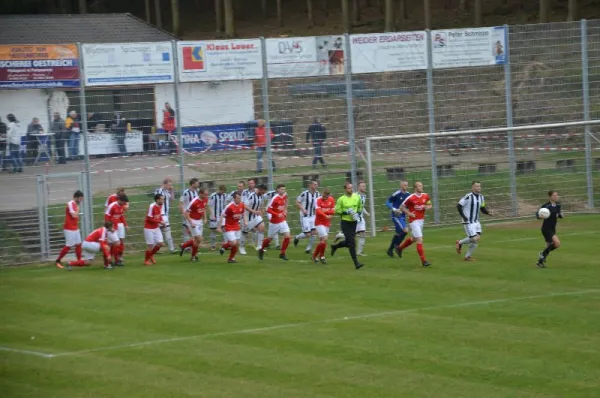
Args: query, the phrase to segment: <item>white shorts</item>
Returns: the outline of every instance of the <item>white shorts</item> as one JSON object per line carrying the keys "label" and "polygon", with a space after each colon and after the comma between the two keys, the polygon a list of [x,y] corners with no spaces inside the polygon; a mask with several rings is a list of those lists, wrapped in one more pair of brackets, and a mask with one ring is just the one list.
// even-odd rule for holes
{"label": "white shorts", "polygon": [[110,243],[116,243],[120,241],[118,234],[118,232],[112,232],[108,231],[106,237],[107,235],[107,242]]}
{"label": "white shorts", "polygon": [[261,216],[256,216],[251,220],[249,220],[248,225],[248,229],[249,231],[253,230],[257,227],[262,223],[263,223],[263,220]]}
{"label": "white shorts", "polygon": [[315,216],[302,216],[301,220],[302,224],[302,231],[305,233],[309,233],[314,230],[315,230]]}
{"label": "white shorts", "polygon": [[360,221],[357,222],[356,232],[358,233],[367,231],[366,230],[366,222],[364,218],[365,217],[361,217]]}
{"label": "white shorts", "polygon": [[215,221],[209,221],[209,228],[212,229],[217,229],[218,226],[217,225],[218,220],[213,220]]}
{"label": "white shorts", "polygon": [[125,226],[123,223],[119,223],[117,227],[117,232],[119,239],[125,239]]}
{"label": "white shorts", "polygon": [[147,245],[154,245],[159,243],[163,243],[163,236],[161,231],[160,228],[151,229],[145,228],[144,229],[144,235],[145,241]]}
{"label": "white shorts", "polygon": [[161,228],[165,228],[170,227],[169,216],[166,215],[162,217],[163,219],[164,225],[165,226]]}
{"label": "white shorts", "polygon": [[194,221],[196,220],[192,221],[193,224],[189,226],[189,228],[192,237],[202,237],[203,233],[203,225],[202,221]]}
{"label": "white shorts", "polygon": [[316,225],[316,231],[319,238],[327,237],[329,233],[329,227],[322,225]]}
{"label": "white shorts", "polygon": [[283,222],[275,224],[271,223],[269,225],[268,233],[268,237],[271,238],[279,234],[283,234],[291,232],[290,231],[289,227],[286,221],[283,221]]}
{"label": "white shorts", "polygon": [[100,250],[100,243],[96,242],[92,242],[84,241],[82,244],[82,248],[85,260],[93,260],[95,256],[94,255],[94,254],[99,252]]}
{"label": "white shorts", "polygon": [[417,238],[422,238],[423,236],[423,230],[424,220],[415,220],[409,224],[411,232],[412,237]]}
{"label": "white shorts", "polygon": [[471,223],[463,224],[464,230],[468,237],[472,237],[481,234],[482,230],[480,222],[473,222],[475,223]]}
{"label": "white shorts", "polygon": [[242,239],[241,238],[241,231],[239,230],[235,231],[228,231],[223,233],[224,239],[225,241],[229,241],[229,242]]}
{"label": "white shorts", "polygon": [[79,230],[74,231],[70,230],[64,230],[65,242],[65,246],[72,247],[78,245],[82,243],[81,235]]}

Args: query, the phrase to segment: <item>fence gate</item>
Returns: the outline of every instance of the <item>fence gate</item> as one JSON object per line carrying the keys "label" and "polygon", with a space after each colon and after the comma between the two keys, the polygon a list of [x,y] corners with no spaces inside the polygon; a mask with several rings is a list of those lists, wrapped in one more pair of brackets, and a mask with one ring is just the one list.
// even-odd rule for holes
{"label": "fence gate", "polygon": [[38,218],[40,230],[40,245],[41,261],[46,261],[60,250],[63,244],[63,226],[65,214],[65,207],[68,201],[72,199],[74,192],[78,190],[82,191],[86,197],[80,207],[80,228],[83,238],[92,231],[93,217],[90,209],[91,199],[86,196],[89,191],[89,179],[87,174],[83,172],[71,172],[40,175],[37,176],[37,192]]}

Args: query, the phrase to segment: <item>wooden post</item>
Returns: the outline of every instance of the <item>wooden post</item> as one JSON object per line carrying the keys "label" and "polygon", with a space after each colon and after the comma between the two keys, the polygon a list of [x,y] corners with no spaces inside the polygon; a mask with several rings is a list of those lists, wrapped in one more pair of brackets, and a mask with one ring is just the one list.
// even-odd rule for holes
{"label": "wooden post", "polygon": [[539,0],[540,2],[540,6],[539,17],[540,23],[545,23],[549,22],[550,18],[550,0]]}
{"label": "wooden post", "polygon": [[568,5],[568,16],[567,20],[570,21],[576,21],[578,17],[578,0],[569,0]]}
{"label": "wooden post", "polygon": [[261,0],[261,8],[263,20],[267,18],[267,0]]}
{"label": "wooden post", "polygon": [[215,0],[215,10],[216,32],[218,33],[222,33],[223,31],[223,0]]}
{"label": "wooden post", "polygon": [[156,25],[158,28],[162,28],[162,22],[161,7],[160,0],[154,0],[155,15],[156,21]]}
{"label": "wooden post", "polygon": [[277,12],[277,16],[278,24],[281,28],[283,26],[282,15],[282,4],[281,0],[277,0],[276,2]]}
{"label": "wooden post", "polygon": [[394,7],[394,0],[385,0],[385,28],[384,28],[386,32],[391,32],[395,30]]}
{"label": "wooden post", "polygon": [[475,22],[475,26],[482,26],[483,22],[482,23],[483,17],[482,4],[482,0],[475,0],[474,4]]}
{"label": "wooden post", "polygon": [[151,11],[150,0],[145,0],[145,13],[146,21],[149,25],[151,22]]}
{"label": "wooden post", "polygon": [[180,26],[179,1],[177,0],[171,0],[172,23],[172,32],[175,36],[179,36],[180,31]]}
{"label": "wooden post", "polygon": [[224,0],[224,5],[225,27],[225,32],[226,36],[231,38],[235,36],[235,18],[234,13],[233,0]]}
{"label": "wooden post", "polygon": [[86,14],[87,12],[87,1],[85,0],[78,0],[79,10],[80,14]]}
{"label": "wooden post", "polygon": [[309,27],[313,27],[314,26],[313,7],[312,0],[306,0],[307,10],[307,15],[308,19]]}
{"label": "wooden post", "polygon": [[349,7],[349,5],[348,0],[341,0],[342,12],[342,24],[344,31],[344,33],[349,33],[350,31]]}
{"label": "wooden post", "polygon": [[424,8],[425,24],[425,28],[427,29],[431,29],[431,0],[424,0]]}
{"label": "wooden post", "polygon": [[358,0],[353,0],[352,3],[352,22],[357,23],[355,22],[359,22],[361,18],[360,13],[360,1]]}

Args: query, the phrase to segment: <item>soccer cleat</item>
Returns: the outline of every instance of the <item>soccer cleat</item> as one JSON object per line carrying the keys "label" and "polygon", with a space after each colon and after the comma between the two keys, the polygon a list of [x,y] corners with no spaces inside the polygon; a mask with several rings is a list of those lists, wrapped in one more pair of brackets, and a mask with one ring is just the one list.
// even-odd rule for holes
{"label": "soccer cleat", "polygon": [[257,252],[261,250],[261,246],[256,246],[255,250],[257,251]]}
{"label": "soccer cleat", "polygon": [[174,248],[172,249],[171,250],[170,248],[169,253],[173,255],[177,253],[178,251]]}
{"label": "soccer cleat", "polygon": [[216,249],[217,251],[216,246],[211,246],[210,249],[210,251],[216,251]]}
{"label": "soccer cleat", "polygon": [[319,261],[316,257],[312,257],[311,255],[311,259],[316,265]]}
{"label": "soccer cleat", "polygon": [[399,247],[401,246],[396,246],[394,249],[396,253],[399,258],[402,258],[402,251],[404,250]]}
{"label": "soccer cleat", "polygon": [[457,254],[461,254],[462,246],[459,242],[459,240],[457,240],[456,243],[456,250]]}
{"label": "soccer cleat", "polygon": [[264,256],[264,250],[261,248],[258,252],[258,256],[259,260],[263,260]]}
{"label": "soccer cleat", "polygon": [[427,261],[423,261],[422,265],[423,267],[427,267],[432,266],[430,265],[432,264]]}
{"label": "soccer cleat", "polygon": [[337,251],[337,247],[334,245],[332,245],[331,248],[331,256],[333,257],[336,251]]}
{"label": "soccer cleat", "polygon": [[288,259],[286,255],[285,254],[281,254],[280,253],[279,258],[285,261],[288,261]]}
{"label": "soccer cleat", "polygon": [[293,243],[295,248],[296,247],[297,247],[299,243],[299,239],[296,237],[295,236]]}
{"label": "soccer cleat", "polygon": [[539,260],[536,262],[536,266],[539,268],[546,268],[546,266],[544,262]]}
{"label": "soccer cleat", "polygon": [[198,257],[199,256],[193,256],[191,259],[192,262],[197,262],[199,260]]}
{"label": "soccer cleat", "polygon": [[233,264],[237,263],[238,262],[234,259],[228,259],[228,263]]}
{"label": "soccer cleat", "polygon": [[470,262],[475,261],[477,260],[469,256],[468,256],[464,258],[464,261]]}
{"label": "soccer cleat", "polygon": [[124,264],[123,260],[119,260],[115,262],[115,265],[121,267],[125,266],[124,265]]}
{"label": "soccer cleat", "polygon": [[145,260],[144,262],[144,266],[148,266],[152,265],[152,262],[148,260]]}
{"label": "soccer cleat", "polygon": [[[275,250],[281,250],[281,246],[278,244],[277,246],[276,244]],[[270,245],[267,247],[270,248]]]}
{"label": "soccer cleat", "polygon": [[358,270],[364,266],[364,264],[358,262],[356,263],[355,264],[355,269]]}
{"label": "soccer cleat", "polygon": [[320,260],[321,264],[327,264],[327,262],[325,258],[326,257],[321,257]]}
{"label": "soccer cleat", "polygon": [[114,268],[109,264],[109,265],[104,266],[105,271],[106,270],[110,270]]}
{"label": "soccer cleat", "polygon": [[388,249],[387,253],[386,254],[391,258],[395,257],[394,256],[394,254],[393,249]]}
{"label": "soccer cleat", "polygon": [[367,257],[367,255],[361,252],[362,253],[357,253],[357,256],[366,257]]}
{"label": "soccer cleat", "polygon": [[156,264],[156,261],[153,255],[151,258],[150,256],[150,261],[152,264]]}
{"label": "soccer cleat", "polygon": [[222,246],[219,250],[220,255],[223,255],[225,252],[225,250]]}
{"label": "soccer cleat", "polygon": [[56,260],[55,262],[55,266],[60,269],[63,269],[64,267],[61,262],[62,261]]}
{"label": "soccer cleat", "polygon": [[183,248],[183,244],[180,244],[179,247],[180,247],[180,251],[179,253],[180,257],[182,256],[185,250],[185,248]]}
{"label": "soccer cleat", "polygon": [[67,266],[67,270],[70,271],[72,270],[72,267],[69,263]]}
{"label": "soccer cleat", "polygon": [[306,249],[305,250],[305,254],[307,254],[311,253],[312,249],[313,248],[308,248]]}
{"label": "soccer cleat", "polygon": [[240,247],[239,249],[239,253],[243,255],[246,255],[247,253],[245,249],[246,248]]}

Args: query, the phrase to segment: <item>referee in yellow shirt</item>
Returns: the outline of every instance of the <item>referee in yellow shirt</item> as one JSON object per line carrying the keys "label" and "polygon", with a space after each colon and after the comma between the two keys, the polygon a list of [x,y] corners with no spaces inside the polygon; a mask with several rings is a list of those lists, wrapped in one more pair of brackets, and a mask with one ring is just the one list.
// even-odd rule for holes
{"label": "referee in yellow shirt", "polygon": [[341,228],[343,235],[344,233],[345,240],[331,246],[331,255],[333,256],[338,248],[348,247],[352,259],[357,270],[361,268],[364,264],[359,263],[356,256],[355,241],[357,222],[359,220],[363,205],[360,196],[353,192],[353,185],[348,181],[344,186],[345,194],[336,200],[335,213],[341,215]]}

